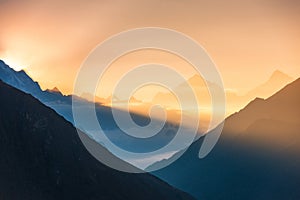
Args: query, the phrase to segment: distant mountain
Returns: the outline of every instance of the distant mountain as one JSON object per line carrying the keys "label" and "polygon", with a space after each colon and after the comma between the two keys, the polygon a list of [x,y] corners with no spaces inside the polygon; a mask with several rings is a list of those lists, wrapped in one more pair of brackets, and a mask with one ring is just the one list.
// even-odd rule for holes
{"label": "distant mountain", "polygon": [[267,98],[269,97],[285,86],[289,83],[290,83],[295,79],[288,75],[278,70],[277,70],[272,73],[272,74],[268,80],[253,89],[242,95],[238,95],[237,93],[231,91],[227,91],[226,93],[227,105],[227,109],[231,114],[239,110],[244,107],[251,101],[258,97],[259,98]]}
{"label": "distant mountain", "polygon": [[56,87],[52,88],[54,89],[47,89],[46,91],[50,93],[53,93],[58,94],[62,96],[63,96],[62,92]]}
{"label": "distant mountain", "polygon": [[[183,95],[190,91],[191,88],[195,90],[195,96],[201,104],[203,106],[209,106],[210,104],[210,97],[206,84],[204,80],[201,76],[197,75],[194,75],[185,82],[178,84],[178,86],[174,88],[172,88],[175,93],[179,94],[183,94]],[[159,92],[153,97],[152,102],[152,103],[157,104],[162,104],[167,106],[172,107],[176,106],[176,98],[173,94],[169,92],[163,93],[164,92]],[[214,87],[216,86],[212,83],[208,83],[210,87]],[[185,97],[184,101],[189,102],[191,102],[191,100],[186,98]]]}
{"label": "distant mountain", "polygon": [[289,83],[293,81],[294,79],[288,75],[278,70],[277,70],[273,72],[271,76],[266,82],[251,90],[244,96],[246,96],[251,99],[253,99],[257,97],[263,98],[267,98],[269,97],[285,86]]}
{"label": "distant mountain", "polygon": [[[104,165],[99,162],[91,156],[82,144],[75,128],[68,122],[51,109],[45,106],[30,95],[24,93],[0,81],[0,184],[0,195],[1,199],[17,200],[17,199],[28,200],[50,200],[54,199],[87,200],[92,200],[145,199],[168,199],[173,200],[178,199],[193,199],[192,197],[170,186],[151,175],[147,174],[131,174],[119,172]],[[115,157],[115,161],[128,168],[132,168],[132,166]],[[105,154],[109,153],[103,146],[101,154]]]}
{"label": "distant mountain", "polygon": [[[269,97],[289,83],[293,81],[294,79],[288,75],[278,70],[276,70],[266,82],[260,85],[246,93],[247,94],[240,95],[235,92],[231,90],[225,90],[226,97],[227,111],[227,116],[239,110],[245,106],[251,101],[257,97],[263,98],[267,98]],[[201,107],[206,108],[211,108],[211,103],[210,96],[208,88],[206,84],[213,89],[218,87],[213,83],[206,83],[204,79],[199,75],[195,75],[191,77],[185,82],[180,83],[177,87],[173,88],[175,92],[185,94],[191,86],[194,90],[197,98]],[[160,92],[154,96],[151,103],[165,105],[166,107],[178,109],[176,98],[170,93],[164,92],[166,93]],[[202,110],[200,114],[206,118],[210,118],[210,110]],[[183,99],[187,102],[190,102],[190,99]]]}
{"label": "distant mountain", "polygon": [[[197,141],[185,152],[183,156],[167,167],[161,170],[154,172],[154,174],[171,184],[194,195],[199,199],[263,199],[300,199],[300,193],[298,189],[300,184],[300,112],[299,108],[300,96],[300,79],[297,79],[272,96],[265,100],[260,98],[255,99],[239,112],[232,115],[226,119],[224,128],[220,139],[215,147],[209,155],[203,159],[198,158],[199,149],[204,138],[201,138]],[[153,169],[162,163],[156,163],[147,169]]]}
{"label": "distant mountain", "polygon": [[[162,105],[167,108],[172,115],[171,115],[173,119],[179,119],[175,122],[180,123],[180,117],[182,113],[180,111],[184,110],[185,112],[190,113],[194,112],[197,108],[200,116],[201,116],[201,120],[199,123],[199,132],[203,133],[207,132],[211,118],[211,99],[209,91],[206,85],[205,81],[202,77],[198,75],[193,75],[195,76],[190,77],[186,82],[180,83],[174,88],[172,88],[174,93],[183,97],[177,101],[176,96],[169,92],[158,92],[152,99],[151,103],[154,104]],[[198,105],[195,104],[193,99],[188,95],[186,95],[191,93],[191,89],[195,97],[198,102]],[[216,84],[212,83],[208,83],[210,87],[214,90],[220,88]],[[189,105],[184,107],[186,108],[179,107],[183,105],[183,101],[187,105]]]}

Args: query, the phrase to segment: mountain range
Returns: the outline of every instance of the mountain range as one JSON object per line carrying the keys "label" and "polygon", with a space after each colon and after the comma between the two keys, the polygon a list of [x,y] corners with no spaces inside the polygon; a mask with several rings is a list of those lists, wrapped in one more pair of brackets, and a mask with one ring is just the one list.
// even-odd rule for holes
{"label": "mountain range", "polygon": [[[167,167],[152,173],[169,183],[193,195],[198,199],[296,199],[300,199],[300,193],[298,189],[300,184],[300,112],[299,108],[300,96],[300,79],[297,79],[267,99],[257,98],[248,104],[245,108],[230,116],[225,121],[225,125],[220,139],[215,147],[209,155],[203,159],[199,159],[198,154],[203,138],[193,143],[183,156]],[[163,160],[151,166],[147,170],[154,169],[168,160]]]}
{"label": "mountain range", "polygon": [[[286,74],[276,69],[272,74],[268,80],[251,90],[246,93],[241,95],[234,91],[225,89],[227,109],[227,116],[241,109],[251,101],[257,97],[266,98],[272,95],[294,80],[293,78]],[[185,82],[178,85],[174,90],[174,91],[179,93],[183,93],[187,92],[189,87],[192,87],[194,90],[197,98],[201,107],[211,107],[210,96],[209,91],[206,84],[213,88],[217,86],[213,83],[207,82],[199,75],[194,75]],[[168,107],[176,107],[177,103],[175,97],[171,93],[167,93],[159,92],[154,97],[152,101],[155,104],[162,104]],[[207,112],[211,112],[207,111],[200,114],[208,115]],[[188,102],[189,102],[189,99],[183,99]]]}
{"label": "mountain range", "polygon": [[[55,112],[30,95],[22,92],[0,81],[0,163],[0,199],[44,200],[59,199],[86,200],[105,199],[109,200],[128,199],[168,199],[172,200],[177,199],[194,199],[191,196],[174,188],[150,174],[133,174],[120,172],[103,165],[92,156],[88,152],[81,142],[77,132],[73,125]],[[129,168],[134,167],[115,157],[114,161],[123,166]],[[109,153],[105,148],[102,147],[101,156]]]}
{"label": "mountain range", "polygon": [[[75,126],[72,111],[72,95],[64,95],[56,88],[50,89],[43,91],[40,87],[38,83],[33,81],[24,71],[17,72],[0,60],[0,80],[26,93],[30,94],[47,106],[55,110],[60,115]],[[169,141],[174,137],[175,132],[170,134],[169,127],[174,127],[172,123],[167,122],[158,135],[147,144],[135,145],[137,139],[133,137],[130,137],[121,130],[116,123],[113,116],[111,107],[99,104],[98,103],[94,104],[93,102],[78,96],[74,96],[81,104],[82,109],[84,110],[91,106],[95,106],[97,117],[102,129],[109,132],[110,140],[119,145],[125,145],[129,148],[134,147],[134,151],[145,151],[150,145],[154,147],[163,145]],[[100,142],[96,137],[98,136],[94,134],[96,128],[90,126],[88,115],[80,128],[92,138]],[[142,126],[148,124],[150,120],[149,116],[144,116],[137,113],[130,113],[133,121]],[[120,116],[126,116],[125,112],[119,109],[113,109]],[[84,97],[90,97],[87,99],[92,100],[91,94],[83,94]],[[122,127],[129,130],[132,127]]]}
{"label": "mountain range", "polygon": [[[1,101],[0,126],[2,159],[0,165],[0,176],[5,178],[0,180],[0,197],[6,199],[52,199],[60,197],[79,199],[144,199],[142,192],[149,198],[164,199],[190,199],[191,197],[167,185],[163,182],[147,174],[143,175],[130,175],[112,170],[100,164],[87,153],[79,140],[75,129],[72,125],[73,121],[72,110],[72,95],[64,96],[56,87],[51,90],[42,91],[38,83],[33,81],[24,71],[17,72],[7,66],[4,62],[0,60],[0,78],[4,83],[0,83]],[[234,106],[240,107],[250,101],[244,108],[226,118],[224,127],[221,137],[212,152],[202,160],[198,158],[199,150],[204,138],[195,141],[181,157],[169,166],[152,173],[175,187],[187,192],[200,199],[300,199],[298,188],[300,184],[300,113],[298,106],[300,99],[300,79],[295,80],[280,71],[275,71],[268,81],[242,96],[232,93],[226,93],[227,99],[231,99],[230,103]],[[123,137],[113,119],[111,108],[96,104],[96,110],[99,121],[104,129],[114,132],[114,138],[130,145],[130,141]],[[140,125],[149,124],[149,118],[138,114],[132,114],[133,120]],[[168,133],[168,126],[173,124],[167,124],[163,137],[157,138],[157,146],[175,136]],[[195,86],[197,91],[202,93],[201,80],[199,86],[199,77],[195,76],[188,81]],[[174,159],[179,153],[167,160],[163,160],[150,166],[147,170],[155,169],[163,163]],[[155,97],[157,102],[161,102],[165,98],[169,99],[169,94],[161,94]],[[116,161],[130,168],[134,167],[116,157]],[[81,97],[75,97],[88,105],[93,105],[88,101]],[[127,189],[130,184],[141,193]],[[86,185],[104,188],[99,191]],[[144,187],[154,189],[149,191],[153,196],[145,191]],[[18,88],[28,94],[23,93],[5,84]],[[177,86],[183,91],[186,83]],[[111,189],[116,184],[117,190]],[[43,104],[47,105],[53,109],[47,108]],[[115,191],[121,191],[116,196]],[[124,114],[120,109],[119,114]],[[79,186],[84,186],[81,191]],[[104,147],[103,151],[108,152]]]}
{"label": "mountain range", "polygon": [[228,91],[226,92],[226,96],[228,113],[232,114],[233,113],[238,111],[242,108],[246,106],[248,103],[256,98],[267,98],[271,96],[291,82],[295,79],[288,75],[278,70],[275,70],[271,75],[269,79],[252,89],[244,94],[237,94],[236,92]]}

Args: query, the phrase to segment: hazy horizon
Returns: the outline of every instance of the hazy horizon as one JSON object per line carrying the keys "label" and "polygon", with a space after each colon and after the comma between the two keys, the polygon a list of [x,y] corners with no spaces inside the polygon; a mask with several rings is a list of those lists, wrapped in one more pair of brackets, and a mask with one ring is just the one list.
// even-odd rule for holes
{"label": "hazy horizon", "polygon": [[[9,65],[16,69],[24,69],[34,80],[38,81],[43,89],[57,87],[65,94],[71,94],[75,77],[80,65],[93,48],[113,34],[133,28],[152,26],[168,28],[181,32],[193,38],[205,48],[216,64],[223,78],[225,89],[235,91],[242,94],[261,83],[277,69],[296,77],[300,77],[300,60],[298,54],[300,46],[298,22],[300,18],[299,3],[293,0],[283,1],[279,0],[255,1],[243,1],[231,0],[226,2],[212,1],[207,2],[191,0],[183,2],[177,1],[132,1],[128,2],[120,1],[100,1],[96,2],[76,1],[47,1],[43,2],[32,0],[26,2],[12,1],[0,1],[0,22],[2,26],[0,37],[0,58],[4,59]],[[188,65],[173,55],[155,51],[140,51],[119,59],[115,64],[115,68],[139,64],[151,60],[155,60],[183,68]],[[118,70],[114,70],[115,78],[117,78]]]}

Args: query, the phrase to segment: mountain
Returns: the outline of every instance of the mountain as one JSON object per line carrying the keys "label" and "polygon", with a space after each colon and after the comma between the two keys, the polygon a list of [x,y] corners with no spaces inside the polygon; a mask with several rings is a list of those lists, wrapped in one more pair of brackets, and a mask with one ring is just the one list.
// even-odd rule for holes
{"label": "mountain", "polygon": [[[36,200],[44,199],[48,200],[57,199],[82,199],[86,200],[91,199],[111,199],[115,200],[122,199],[193,199],[192,197],[168,185],[162,181],[149,174],[133,174],[120,172],[112,169],[102,164],[92,157],[85,148],[82,143],[75,128],[61,116],[57,115],[55,111],[45,106],[30,95],[22,92],[0,81],[0,183],[0,195],[1,199],[11,199]],[[132,166],[115,157],[115,161],[122,165],[132,168]],[[102,153],[108,153],[106,149],[102,147]]]}
{"label": "mountain", "polygon": [[66,96],[62,95],[61,92],[50,90],[43,91],[40,87],[38,83],[32,80],[30,76],[27,75],[25,71],[22,70],[18,72],[14,70],[7,65],[0,59],[0,80],[20,90],[33,96],[38,99],[46,105],[52,108],[66,119],[73,123],[73,119],[71,110],[72,110],[72,95]]}
{"label": "mountain", "polygon": [[[299,79],[290,84],[289,84],[283,89],[276,93],[272,96],[265,100],[261,98],[256,98],[251,102],[243,109],[227,118],[225,126],[226,130],[232,133],[239,133],[244,132],[248,129],[252,127],[252,132],[259,132],[259,129],[253,129],[255,124],[262,120],[269,120],[277,121],[283,123],[290,123],[291,127],[293,127],[293,124],[299,124],[300,120],[300,112],[297,108],[299,104],[300,96],[300,83]],[[292,131],[289,129],[282,129],[282,127],[278,127],[282,132],[286,132],[290,133]]]}
{"label": "mountain", "polygon": [[[217,144],[210,154],[202,160],[198,158],[199,150],[204,138],[201,138],[190,146],[183,156],[167,167],[153,173],[169,183],[193,195],[199,199],[300,199],[299,185],[300,185],[300,113],[299,107],[300,97],[300,79],[297,79],[267,99],[257,98],[248,104],[245,108],[229,117],[225,121],[225,125],[221,136]],[[162,162],[167,162],[164,160],[159,163],[152,165],[148,169],[153,169]]]}
{"label": "mountain", "polygon": [[[70,122],[74,124],[72,112],[72,101],[73,95],[68,95],[66,96],[61,93],[57,87],[43,91],[37,82],[35,82],[23,71],[18,72],[14,70],[7,65],[0,59],[0,78],[3,82],[31,95],[36,98],[44,104],[50,107],[63,117]],[[112,114],[111,108],[107,106],[99,104],[95,105],[96,112],[100,122],[104,129],[119,129],[117,125],[114,122]],[[82,97],[74,96],[78,101],[82,102],[83,110],[85,106],[94,106],[93,99],[94,98],[92,94],[82,94]],[[132,117],[134,118],[134,121],[141,125],[149,123],[149,117],[142,116],[136,113],[132,113]],[[100,101],[109,102],[111,97],[109,97],[105,100],[98,97],[95,98],[100,102]],[[115,109],[120,115],[124,115],[124,111]],[[138,101],[133,98],[131,101]],[[116,96],[114,99],[118,100]]]}
{"label": "mountain", "polygon": [[[139,142],[140,140],[134,137],[131,137],[119,128],[115,121],[112,112],[112,108],[120,116],[125,117],[128,115],[123,110],[96,103],[91,102],[93,98],[93,94],[82,94],[84,98],[76,96],[74,96],[80,103],[80,108],[83,112],[88,109],[95,107],[97,117],[102,129],[106,131],[107,135],[112,142],[122,147],[136,151],[143,152],[163,146],[173,139],[177,129],[172,123],[167,122],[155,137],[151,137],[141,144]],[[12,69],[2,61],[0,61],[0,80],[29,94],[30,94],[47,106],[53,109],[67,120],[75,125],[74,123],[72,111],[72,95],[65,96],[56,88],[49,90],[42,91],[38,83],[34,82],[24,71],[20,72],[17,72]],[[85,121],[80,124],[81,125],[80,129],[84,130],[87,134],[98,142],[104,145],[100,139],[96,131],[97,127],[91,126],[89,118],[91,116],[86,116]],[[149,116],[143,116],[142,114],[135,112],[131,112],[130,114],[134,122],[139,125],[142,126],[149,124],[150,120]],[[171,149],[167,149],[167,151],[172,152],[179,149],[175,144]],[[118,101],[118,97],[112,96],[114,97],[108,97],[106,101],[110,101],[111,99]],[[155,119],[151,122],[161,124],[159,119]],[[126,127],[121,128],[128,129],[133,128],[129,125]],[[131,102],[137,102],[139,101],[132,98]],[[109,148],[107,144],[107,148]]]}
{"label": "mountain", "polygon": [[[246,93],[242,95],[237,94],[234,90],[225,90],[226,98],[226,116],[228,116],[244,107],[251,101],[255,99],[256,97],[265,98],[269,97],[289,83],[293,81],[294,79],[288,75],[276,69],[267,81]],[[216,89],[218,86],[213,83],[205,83],[205,81],[200,75],[195,75],[191,77],[186,81],[180,84],[177,87],[173,88],[175,92],[179,93],[184,94],[188,92],[190,87],[194,89],[197,99],[199,103],[200,107],[201,115],[208,119],[210,118],[210,109],[207,109],[211,107],[211,98],[206,84],[213,89]],[[157,104],[162,104],[170,108],[179,109],[177,104],[176,99],[170,92],[159,92],[152,98],[152,103]],[[190,99],[186,98],[183,101],[190,102]],[[201,107],[206,109],[201,110]]]}
{"label": "mountain", "polygon": [[[170,92],[158,92],[153,98],[151,102],[153,104],[162,105],[167,108],[170,113],[170,119],[176,123],[180,123],[181,115],[195,113],[196,108],[201,116],[201,120],[199,123],[199,128],[198,132],[203,133],[207,132],[211,119],[211,97],[205,81],[202,77],[198,75],[194,75],[188,79],[184,82],[180,83],[175,87],[170,89],[172,89],[174,93]],[[218,90],[220,89],[216,84],[208,82],[209,87],[213,90]],[[191,93],[192,91],[197,101],[197,105],[191,97]],[[174,94],[178,94],[177,95],[182,98],[177,100]],[[181,106],[185,105],[185,107]]]}
{"label": "mountain", "polygon": [[231,114],[239,110],[244,107],[251,101],[258,97],[259,98],[267,98],[271,96],[281,89],[289,83],[290,83],[295,79],[288,75],[278,70],[275,70],[267,81],[266,81],[253,89],[249,91],[245,94],[241,95],[236,94],[235,92],[229,91],[226,92],[227,102],[227,109]]}
{"label": "mountain", "polygon": [[24,70],[22,70],[18,72],[15,71],[7,65],[1,60],[0,61],[0,80],[2,80],[8,84],[13,86],[27,93],[31,93],[35,95],[37,95],[42,91],[40,87],[37,82],[35,82],[28,76]]}
{"label": "mountain", "polygon": [[56,87],[52,88],[54,89],[48,89],[46,90],[47,92],[57,94],[63,96],[63,95],[60,90]]}
{"label": "mountain", "polygon": [[266,98],[272,95],[278,91],[278,90],[283,88],[286,85],[294,80],[293,78],[286,74],[278,70],[277,70],[273,72],[271,76],[266,82],[251,90],[244,96],[247,96],[249,98],[254,99],[255,97]]}
{"label": "mountain", "polygon": [[[39,84],[33,80],[31,78],[26,72],[22,70],[18,72],[6,65],[4,61],[0,60],[0,80],[22,91],[31,95],[36,98],[44,104],[50,107],[67,120],[73,124],[72,107],[72,95],[64,95],[60,92],[58,88],[54,87],[53,89],[48,89],[44,91],[40,88]],[[89,103],[86,99],[76,96],[76,98],[84,103]]]}
{"label": "mountain", "polygon": [[[195,75],[191,77],[187,80],[188,81],[179,84],[174,88],[172,88],[175,93],[177,94],[181,94],[184,96],[189,93],[191,88],[195,91],[195,96],[200,103],[201,106],[209,106],[211,105],[209,92],[206,86],[205,80],[200,76],[199,75]],[[157,104],[162,104],[167,106],[168,107],[175,108],[179,109],[179,108],[176,101],[176,97],[170,92],[159,92],[152,98],[152,103]],[[191,99],[185,98],[182,100],[186,102],[192,103]],[[209,86],[213,88],[217,86],[213,83],[209,83],[208,81]]]}

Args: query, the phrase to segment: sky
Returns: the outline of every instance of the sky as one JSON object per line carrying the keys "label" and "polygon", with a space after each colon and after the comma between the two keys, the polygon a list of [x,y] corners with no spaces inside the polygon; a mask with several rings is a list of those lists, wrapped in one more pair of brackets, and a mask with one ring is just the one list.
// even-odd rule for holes
{"label": "sky", "polygon": [[[219,69],[226,89],[244,93],[263,82],[277,69],[286,73],[296,78],[300,76],[300,1],[294,0],[246,0],[242,1],[236,0],[223,1],[217,0],[206,1],[198,0],[153,0],[149,1],[143,0],[104,0],[98,1],[68,0],[64,1],[52,0],[39,1],[33,0],[26,1],[8,0],[0,0],[0,58],[17,70],[24,69],[34,80],[39,82],[43,89],[57,87],[65,94],[70,94],[73,90],[74,80],[82,62],[93,48],[112,35],[129,29],[153,26],[173,29],[191,37],[204,47]],[[147,60],[147,54],[138,57]],[[172,63],[172,59],[166,60]]]}

